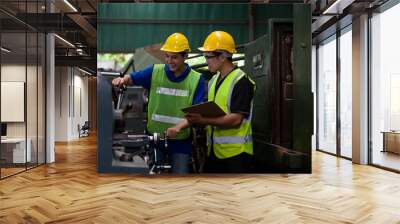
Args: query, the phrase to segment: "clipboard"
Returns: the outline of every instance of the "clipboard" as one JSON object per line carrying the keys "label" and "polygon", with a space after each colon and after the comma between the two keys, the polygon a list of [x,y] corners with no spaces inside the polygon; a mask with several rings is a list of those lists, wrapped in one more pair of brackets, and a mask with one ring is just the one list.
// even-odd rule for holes
{"label": "clipboard", "polygon": [[182,109],[183,112],[186,113],[193,113],[200,114],[205,117],[217,117],[226,115],[226,113],[213,101],[210,101],[206,102],[198,104],[188,107]]}

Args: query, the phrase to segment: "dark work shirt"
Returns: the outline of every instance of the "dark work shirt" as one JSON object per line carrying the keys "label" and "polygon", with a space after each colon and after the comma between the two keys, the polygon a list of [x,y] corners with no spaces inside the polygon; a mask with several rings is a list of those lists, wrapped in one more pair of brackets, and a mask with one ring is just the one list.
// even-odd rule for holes
{"label": "dark work shirt", "polygon": [[[251,103],[254,93],[254,84],[250,82],[248,78],[245,76],[239,80],[236,84],[232,92],[230,111],[232,113],[239,113],[243,114],[247,119],[250,113],[251,107]],[[227,76],[225,76],[224,79],[220,80],[217,81],[216,90],[217,91]],[[238,68],[235,68],[231,71],[233,71]]]}
{"label": "dark work shirt", "polygon": [[246,119],[250,113],[251,107],[251,102],[253,98],[254,92],[254,84],[250,82],[248,78],[244,77],[237,82],[234,88],[232,93],[231,104],[231,113],[240,113],[244,115]]}

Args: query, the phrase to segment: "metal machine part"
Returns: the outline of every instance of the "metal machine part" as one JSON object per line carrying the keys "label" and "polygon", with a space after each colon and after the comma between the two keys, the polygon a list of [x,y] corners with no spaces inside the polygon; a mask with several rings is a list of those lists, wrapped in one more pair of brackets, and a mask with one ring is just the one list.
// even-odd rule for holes
{"label": "metal machine part", "polygon": [[[167,149],[168,143],[166,133],[156,133],[148,135],[138,133],[145,133],[145,117],[144,108],[146,103],[142,88],[121,86],[114,89],[114,93],[118,95],[114,97],[114,104],[117,99],[115,110],[114,108],[114,123],[113,146],[113,155],[123,162],[140,163],[148,168],[150,174],[156,174],[168,171],[171,167],[167,162],[166,157],[161,155],[161,146]],[[137,162],[134,158],[136,158],[142,161]],[[127,164],[131,166],[135,164]]]}
{"label": "metal machine part", "polygon": [[192,128],[192,146],[193,144],[192,150],[192,154],[191,161],[193,173],[203,173],[205,161],[207,156],[207,152],[206,131],[204,127],[198,126],[196,126]]}
{"label": "metal machine part", "polygon": [[124,93],[126,91],[126,87],[125,85],[119,88],[118,96],[118,99],[116,108],[117,110],[121,109],[121,105]]}
{"label": "metal machine part", "polygon": [[[170,172],[171,167],[167,157],[169,153],[161,153],[169,146],[169,141],[164,133],[147,134],[146,129],[147,109],[146,109],[148,98],[144,89],[136,86],[128,86],[124,88],[114,87],[111,84],[112,79],[116,78],[120,74],[104,74],[99,71],[98,80],[98,138],[98,152],[97,163],[99,172],[119,172],[151,174],[165,173]],[[193,145],[193,150],[191,162],[191,172],[196,173],[201,172],[206,153],[206,149],[205,132],[192,129]],[[200,136],[201,132],[205,135]]]}
{"label": "metal machine part", "polygon": [[[116,135],[113,139],[113,149],[115,150],[120,149],[120,151],[124,150],[126,152],[130,153],[129,161],[134,163],[134,157],[137,156],[143,160],[149,169],[149,174],[157,174],[167,172],[171,167],[165,157],[160,157],[160,144],[167,148],[168,144],[168,140],[165,133],[161,134],[155,133],[151,135],[144,135],[122,134]],[[120,158],[126,158],[126,154],[116,154],[114,150],[114,156],[120,156]]]}

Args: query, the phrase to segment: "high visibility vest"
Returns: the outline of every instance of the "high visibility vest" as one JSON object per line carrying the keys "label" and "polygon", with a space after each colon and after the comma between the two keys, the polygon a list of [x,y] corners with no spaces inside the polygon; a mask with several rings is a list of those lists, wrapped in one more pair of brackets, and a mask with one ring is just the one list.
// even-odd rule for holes
{"label": "high visibility vest", "polygon": [[[147,128],[150,133],[164,133],[169,128],[180,122],[184,119],[184,114],[181,109],[192,105],[194,95],[200,79],[200,74],[192,69],[186,78],[180,82],[173,82],[168,79],[164,69],[165,65],[163,64],[155,64],[153,68],[149,98],[148,111],[148,117]],[[187,128],[179,132],[175,139],[187,139],[190,135],[190,129]]]}
{"label": "high visibility vest", "polygon": [[[208,155],[210,154],[212,145],[216,157],[220,159],[229,158],[240,154],[244,152],[253,155],[253,150],[252,131],[251,122],[253,106],[253,101],[252,99],[250,114],[248,117],[243,119],[239,127],[233,128],[227,128],[215,126],[207,126],[207,135]],[[215,92],[217,81],[219,77],[219,74],[213,76],[209,82],[208,89],[208,101],[214,101],[225,113],[230,114],[230,106],[232,94],[234,87],[239,80],[243,78],[248,78],[254,85],[254,92],[255,90],[255,82],[248,77],[241,69],[236,69],[226,76],[216,93]]]}

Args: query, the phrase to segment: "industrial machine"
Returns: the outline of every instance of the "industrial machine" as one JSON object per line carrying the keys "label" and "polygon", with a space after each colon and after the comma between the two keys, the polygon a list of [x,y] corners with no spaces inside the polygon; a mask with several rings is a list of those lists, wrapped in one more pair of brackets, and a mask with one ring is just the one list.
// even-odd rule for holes
{"label": "industrial machine", "polygon": [[113,128],[113,142],[112,147],[114,164],[141,167],[148,168],[149,174],[156,174],[169,171],[171,167],[168,163],[167,153],[163,152],[168,146],[168,142],[166,133],[158,133],[148,134],[146,131],[146,106],[148,101],[145,90],[140,87],[130,87],[123,86],[119,87],[113,87],[113,119],[114,123]]}
{"label": "industrial machine", "polygon": [[[125,170],[128,172],[155,174],[166,173],[170,172],[171,167],[166,149],[168,146],[168,139],[165,133],[153,133],[151,134],[146,131],[147,113],[147,102],[148,102],[146,90],[141,87],[135,86],[129,86],[115,87],[111,86],[111,80],[116,77],[121,76],[121,73],[100,72],[98,76],[98,83],[101,87],[101,96],[98,105],[104,108],[99,117],[99,129],[98,137],[100,142],[98,146],[99,152],[98,156],[99,164],[103,164],[111,159],[111,164],[106,165],[112,170]],[[205,159],[205,132],[202,127],[196,127],[192,129],[193,143],[193,155],[191,161],[192,167],[191,171],[197,173],[202,171]]]}

